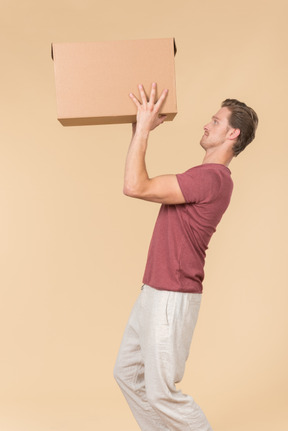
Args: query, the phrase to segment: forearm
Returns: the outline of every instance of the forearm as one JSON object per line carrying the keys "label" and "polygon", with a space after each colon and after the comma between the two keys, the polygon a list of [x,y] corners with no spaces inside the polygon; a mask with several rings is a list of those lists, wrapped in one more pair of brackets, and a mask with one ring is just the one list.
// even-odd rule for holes
{"label": "forearm", "polygon": [[148,102],[142,85],[140,83],[139,88],[142,104],[138,100],[131,92],[130,96],[137,108],[137,123],[133,125],[133,133],[131,142],[128,150],[125,167],[124,186],[124,194],[133,197],[141,198],[145,199],[149,188],[150,182],[146,167],[145,158],[147,148],[149,133],[163,122],[167,116],[158,114],[162,105],[167,95],[167,90],[163,90],[160,97],[155,104],[156,90],[156,83],[153,82],[149,100]]}
{"label": "forearm", "polygon": [[148,143],[149,131],[142,130],[138,130],[134,128],[130,145],[128,151],[126,159],[124,181],[124,187],[123,191],[125,195],[136,197],[141,196],[145,189],[145,187],[149,181],[148,173],[146,168],[145,157]]}

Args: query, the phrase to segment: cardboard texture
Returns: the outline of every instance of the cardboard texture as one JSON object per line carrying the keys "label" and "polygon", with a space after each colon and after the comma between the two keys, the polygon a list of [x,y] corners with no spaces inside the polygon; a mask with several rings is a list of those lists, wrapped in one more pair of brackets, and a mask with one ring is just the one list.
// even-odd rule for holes
{"label": "cardboard texture", "polygon": [[106,124],[131,123],[136,121],[136,107],[128,96],[131,91],[138,97],[139,95],[138,86],[141,82],[149,95],[152,82],[157,82],[159,96],[164,88],[169,88],[169,93],[160,113],[166,114],[168,121],[172,121],[177,112],[174,56],[176,52],[176,46],[173,38],[156,39],[121,41],[113,41],[78,43],[52,43],[52,56],[54,63],[58,119],[62,125],[67,126]]}

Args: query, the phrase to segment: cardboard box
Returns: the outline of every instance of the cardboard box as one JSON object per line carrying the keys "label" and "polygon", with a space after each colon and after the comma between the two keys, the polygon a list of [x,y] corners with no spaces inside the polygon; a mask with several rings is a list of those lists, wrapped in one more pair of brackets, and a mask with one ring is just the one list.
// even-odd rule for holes
{"label": "cardboard box", "polygon": [[138,86],[141,82],[149,95],[152,82],[157,82],[158,96],[165,87],[170,90],[160,113],[167,114],[167,120],[172,120],[177,113],[176,94],[174,57],[176,53],[176,46],[173,38],[163,39],[133,40],[127,41],[112,41],[81,43],[52,43],[52,56],[54,63],[58,119],[63,126],[131,123],[136,121],[136,107],[128,96],[131,91],[138,97],[139,95]]}

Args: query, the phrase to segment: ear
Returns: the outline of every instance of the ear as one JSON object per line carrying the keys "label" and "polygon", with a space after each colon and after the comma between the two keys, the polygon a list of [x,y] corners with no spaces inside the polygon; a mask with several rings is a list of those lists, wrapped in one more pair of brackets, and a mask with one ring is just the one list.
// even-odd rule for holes
{"label": "ear", "polygon": [[232,130],[229,135],[229,139],[233,140],[237,139],[241,132],[240,129],[232,129]]}

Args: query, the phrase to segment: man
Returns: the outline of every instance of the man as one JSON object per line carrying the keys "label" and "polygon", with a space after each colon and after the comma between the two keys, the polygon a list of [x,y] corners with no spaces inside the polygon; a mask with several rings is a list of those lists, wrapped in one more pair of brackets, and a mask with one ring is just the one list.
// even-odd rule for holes
{"label": "man", "polygon": [[167,94],[167,90],[163,91],[158,101],[156,101],[156,84],[153,83],[148,101],[143,86],[139,85],[140,101],[133,94],[129,94],[137,109],[137,122],[133,127],[133,134],[126,161],[124,185],[124,193],[129,196],[162,204],[151,240],[141,293],[133,309],[125,331],[114,370],[114,375],[142,431],[211,431],[211,427],[202,411],[192,398],[176,389],[175,384],[182,380],[201,301],[205,254],[209,241],[229,203],[233,187],[229,163],[254,139],[258,121],[257,114],[243,103],[233,99],[228,99],[223,102],[221,108],[204,127],[204,133],[200,143],[205,151],[205,156],[202,164],[177,175],[166,175],[149,178],[146,168],[145,159],[149,133],[166,119],[159,114]]}

